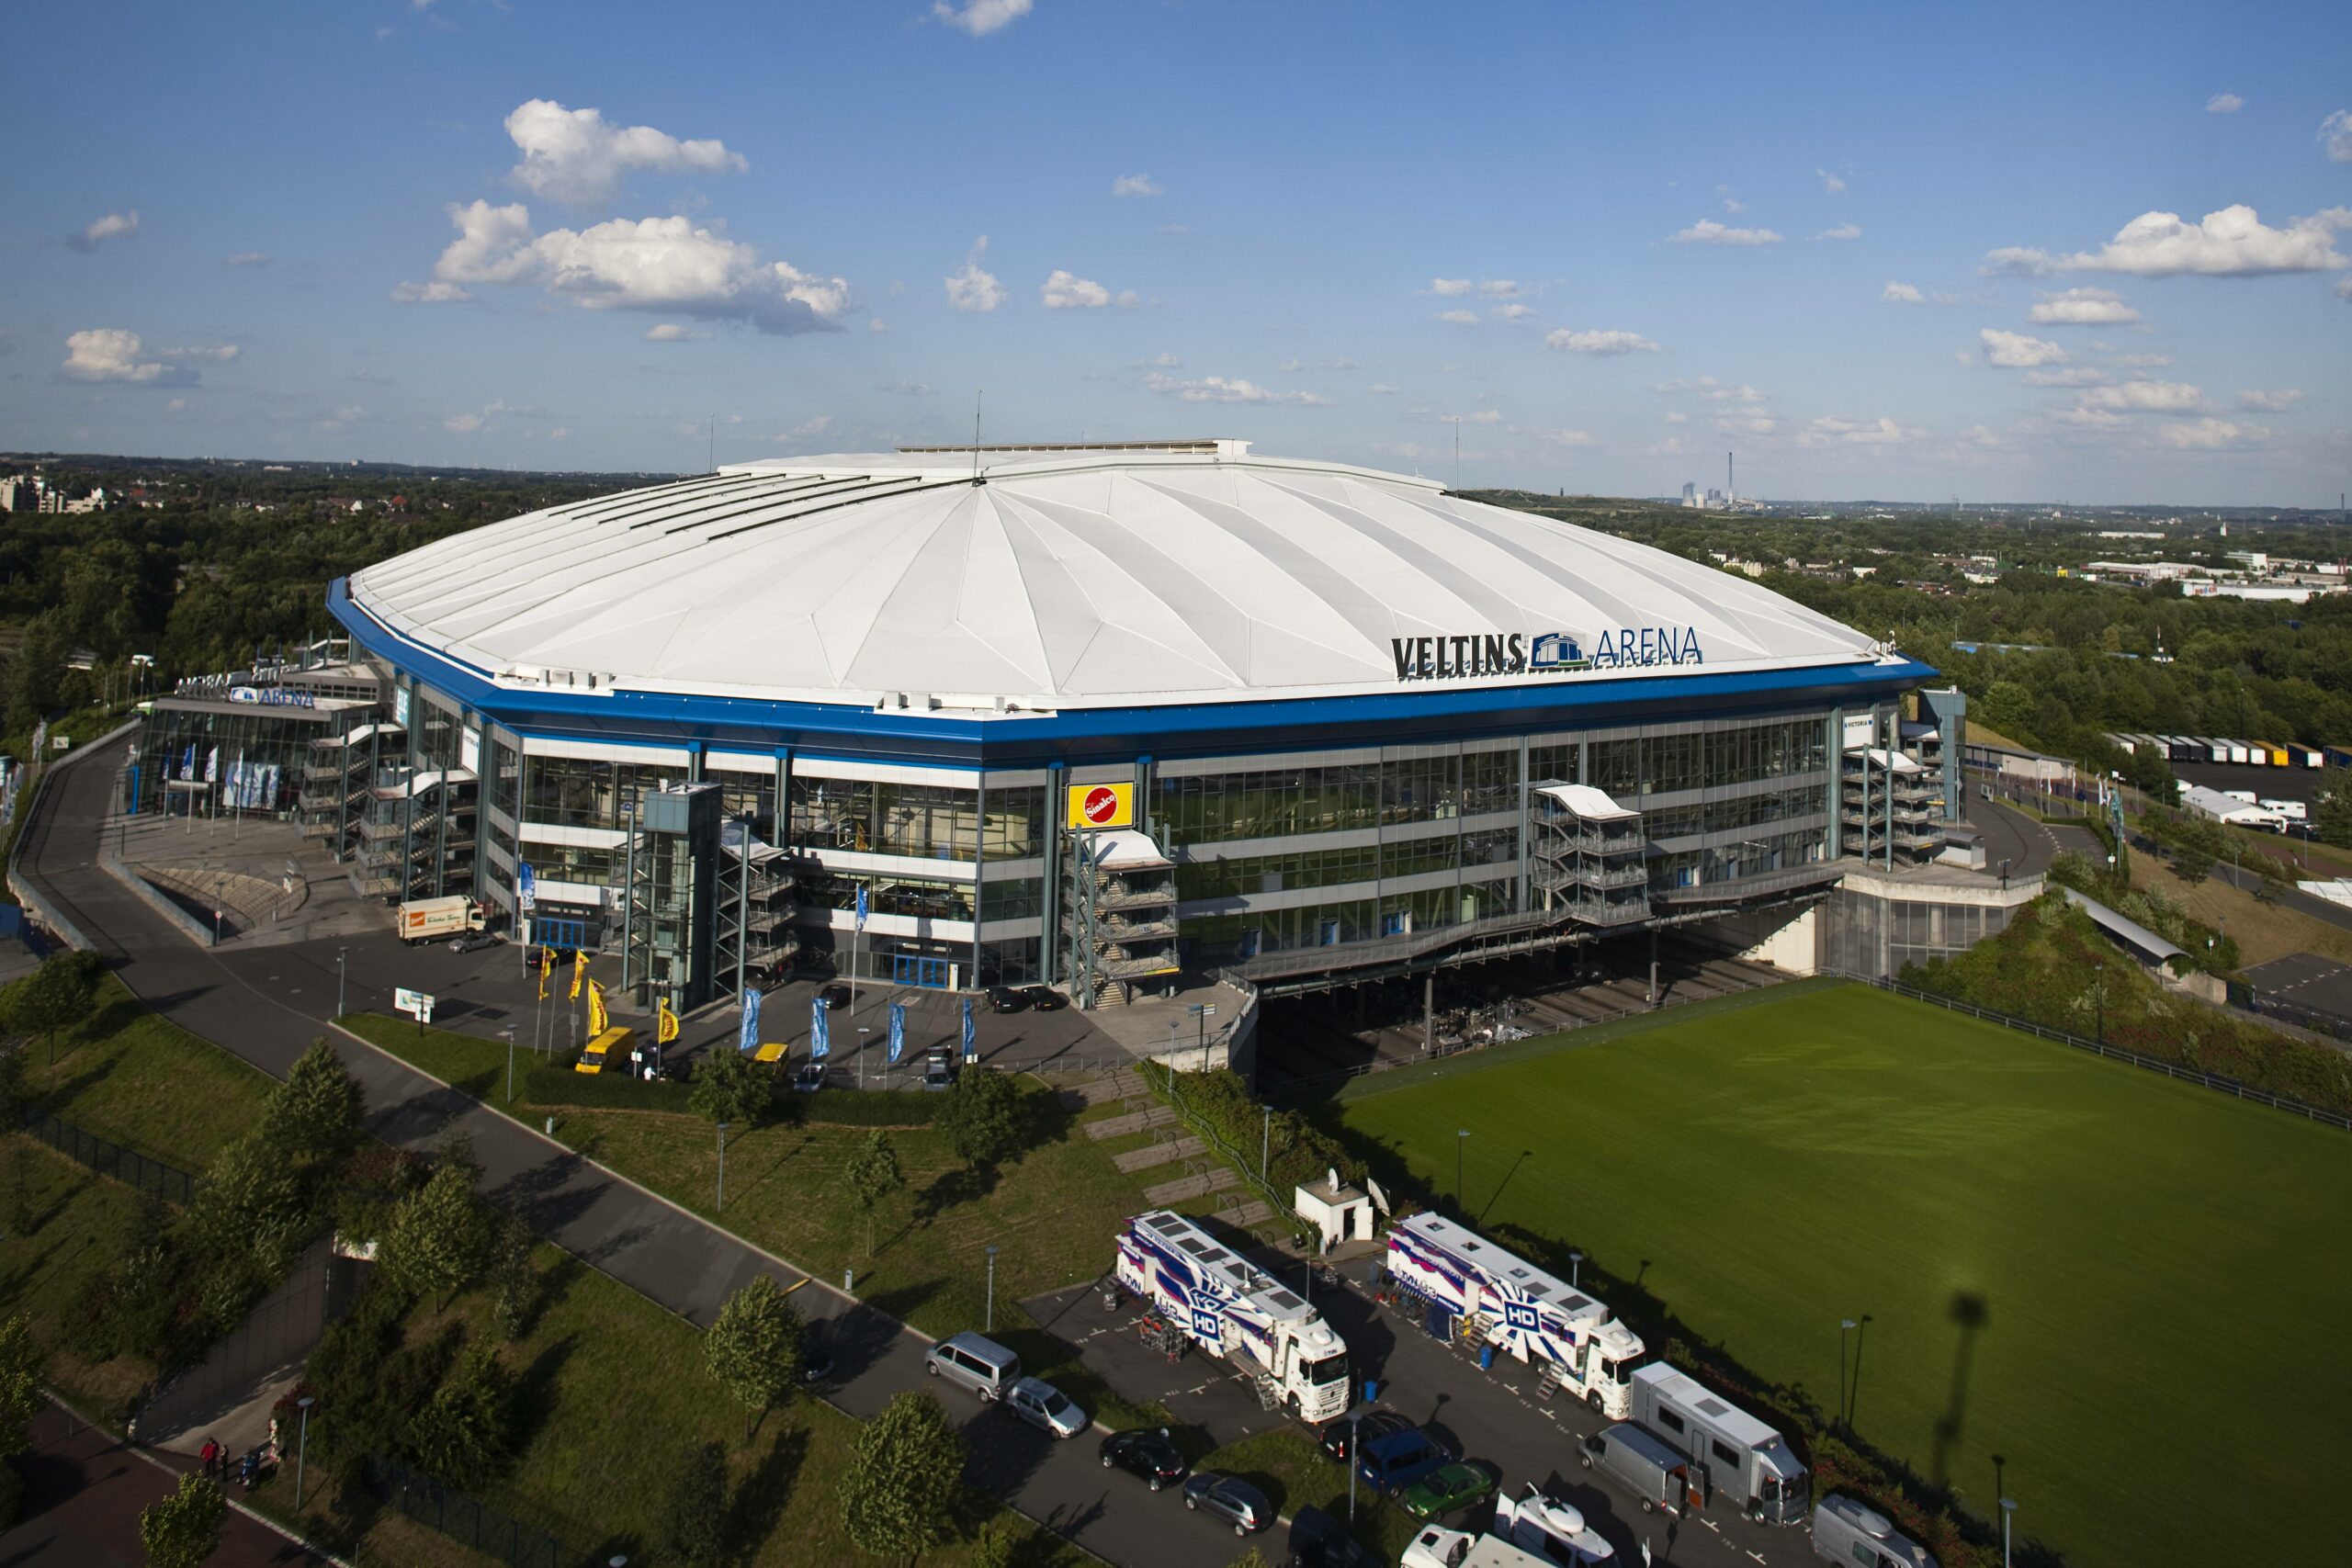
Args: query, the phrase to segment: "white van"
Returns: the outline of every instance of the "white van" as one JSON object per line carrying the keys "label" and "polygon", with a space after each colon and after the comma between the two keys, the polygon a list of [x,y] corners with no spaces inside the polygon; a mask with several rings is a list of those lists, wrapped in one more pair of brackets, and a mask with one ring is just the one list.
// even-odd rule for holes
{"label": "white van", "polygon": [[1895,1529],[1891,1520],[1856,1499],[1835,1494],[1824,1497],[1815,1511],[1812,1526],[1812,1548],[1816,1558],[1857,1568],[1938,1568],[1937,1561],[1926,1549]]}
{"label": "white van", "polygon": [[969,1332],[958,1334],[934,1346],[926,1355],[926,1371],[933,1377],[944,1377],[973,1391],[985,1402],[1002,1398],[1022,1377],[1018,1354],[980,1336]]}

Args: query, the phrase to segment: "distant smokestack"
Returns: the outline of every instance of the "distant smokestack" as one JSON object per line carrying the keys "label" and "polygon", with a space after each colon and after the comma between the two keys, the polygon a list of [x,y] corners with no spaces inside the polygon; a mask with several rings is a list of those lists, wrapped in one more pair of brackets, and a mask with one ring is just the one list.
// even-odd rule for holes
{"label": "distant smokestack", "polygon": [[1736,494],[1734,453],[1726,452],[1726,471],[1727,475],[1726,492],[1726,501],[1736,499]]}

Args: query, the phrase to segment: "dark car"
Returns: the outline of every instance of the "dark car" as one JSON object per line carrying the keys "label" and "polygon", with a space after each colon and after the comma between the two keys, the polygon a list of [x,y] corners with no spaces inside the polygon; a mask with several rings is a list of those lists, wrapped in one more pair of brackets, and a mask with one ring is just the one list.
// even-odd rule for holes
{"label": "dark car", "polygon": [[853,998],[853,987],[846,983],[835,982],[825,986],[819,991],[819,998],[828,1009],[849,1007]]}
{"label": "dark car", "polygon": [[[1360,1439],[1365,1443],[1399,1432],[1411,1429],[1413,1423],[1400,1413],[1387,1410],[1375,1410],[1367,1413],[1355,1427],[1360,1427]],[[1351,1444],[1358,1439],[1359,1434],[1347,1420],[1340,1419],[1328,1423],[1321,1432],[1320,1442],[1323,1450],[1335,1461],[1344,1463],[1349,1456]]]}
{"label": "dark car", "polygon": [[1421,1428],[1415,1427],[1363,1442],[1359,1460],[1359,1472],[1363,1481],[1384,1494],[1395,1494],[1457,1457]]}
{"label": "dark car", "polygon": [[1164,1429],[1136,1428],[1113,1433],[1102,1441],[1099,1450],[1103,1468],[1121,1468],[1144,1479],[1153,1492],[1183,1478],[1187,1467]]}
{"label": "dark car", "polygon": [[949,1054],[944,1051],[936,1051],[929,1054],[926,1058],[923,1078],[924,1090],[947,1090],[955,1084],[956,1070]]}
{"label": "dark car", "polygon": [[1060,993],[1044,985],[1032,985],[1022,988],[1019,994],[1031,1010],[1038,1011],[1050,1011],[1059,1010],[1067,1005],[1067,998]]}
{"label": "dark car", "polygon": [[1231,1524],[1237,1536],[1245,1536],[1264,1529],[1273,1521],[1275,1512],[1262,1491],[1237,1477],[1215,1472],[1198,1472],[1187,1479],[1184,1487],[1184,1499],[1187,1509],[1205,1510]]}
{"label": "dark car", "polygon": [[989,987],[988,1002],[991,1010],[1000,1013],[1018,1011],[1027,1005],[1026,998],[1022,991],[1001,985]]}
{"label": "dark car", "polygon": [[1293,1517],[1285,1568],[1383,1568],[1378,1559],[1350,1534],[1346,1522],[1317,1507],[1301,1507]]}
{"label": "dark car", "polygon": [[794,1071],[791,1081],[791,1089],[797,1092],[814,1093],[821,1089],[826,1083],[826,1067],[821,1062],[808,1061]]}
{"label": "dark car", "polygon": [[459,954],[481,951],[502,944],[503,938],[498,933],[487,931],[474,931],[452,940],[448,944],[449,950]]}

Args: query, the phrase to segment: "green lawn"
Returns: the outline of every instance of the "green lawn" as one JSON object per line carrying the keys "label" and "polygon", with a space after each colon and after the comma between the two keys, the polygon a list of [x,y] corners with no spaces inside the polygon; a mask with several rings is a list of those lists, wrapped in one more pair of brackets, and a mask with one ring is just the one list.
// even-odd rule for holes
{"label": "green lawn", "polygon": [[1589,1255],[1582,1273],[1646,1335],[1669,1318],[1682,1337],[1711,1340],[1760,1380],[1803,1387],[1825,1412],[1837,1404],[1840,1318],[1870,1314],[1855,1404],[1860,1438],[1990,1513],[1997,1487],[2020,1500],[2019,1527],[2085,1563],[2203,1563],[2219,1540],[2233,1561],[2318,1562],[2340,1552],[2344,1528],[2333,1508],[2294,1502],[2334,1496],[2352,1366],[2340,1348],[2352,1258],[2340,1244],[2352,1201],[2352,1136],[1872,989],[1815,986],[1728,1013],[1676,1018],[1593,1046],[1528,1056],[1495,1053],[1396,1089],[1363,1079],[1329,1112],[1387,1178],[1428,1197],[1453,1191],[1457,1129],[1468,1129],[1463,1185],[1472,1220],[1498,1240],[1559,1262],[1572,1245]]}

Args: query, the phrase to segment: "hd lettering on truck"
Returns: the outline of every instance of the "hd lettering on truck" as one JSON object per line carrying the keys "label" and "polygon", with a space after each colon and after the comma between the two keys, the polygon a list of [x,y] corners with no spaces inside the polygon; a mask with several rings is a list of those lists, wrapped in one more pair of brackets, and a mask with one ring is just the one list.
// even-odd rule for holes
{"label": "hd lettering on truck", "polygon": [[1122,1288],[1155,1307],[1168,1321],[1181,1326],[1205,1349],[1235,1362],[1293,1415],[1316,1425],[1337,1417],[1348,1408],[1350,1386],[1346,1344],[1311,1304],[1227,1248],[1191,1220],[1165,1210],[1135,1216],[1117,1239],[1116,1280]]}
{"label": "hd lettering on truck", "polygon": [[1390,638],[1396,675],[1400,682],[1567,672],[1704,664],[1703,649],[1693,626],[1664,625],[1602,628],[1587,642],[1571,633],[1555,631],[1537,633],[1486,633]]}

